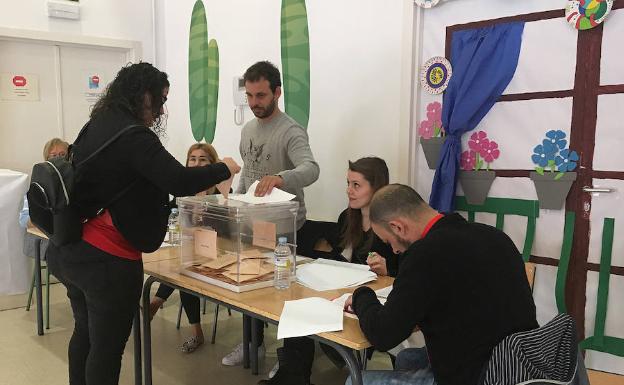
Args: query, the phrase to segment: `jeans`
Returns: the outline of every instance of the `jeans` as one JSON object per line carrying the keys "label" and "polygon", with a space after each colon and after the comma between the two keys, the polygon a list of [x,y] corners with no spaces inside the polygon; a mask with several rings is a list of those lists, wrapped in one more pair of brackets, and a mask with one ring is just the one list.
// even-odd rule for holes
{"label": "jeans", "polygon": [[111,255],[85,242],[81,241],[58,248],[51,243],[48,248],[48,265],[52,274],[66,287],[75,320],[74,330],[68,346],[69,370],[69,384],[74,385],[118,385],[123,352],[131,330],[133,318],[137,311],[143,283],[143,268],[141,260],[129,260]]}
{"label": "jeans", "polygon": [[[383,370],[371,371],[362,371],[363,383],[365,385],[435,385],[434,375],[430,369],[423,369],[416,371],[387,371]],[[351,385],[351,379],[347,378],[346,385]]]}
{"label": "jeans", "polygon": [[[388,370],[364,371],[362,373],[363,381],[364,385],[435,385],[434,375],[429,366],[427,354],[425,348],[409,348],[401,351],[397,356],[396,361],[396,366],[397,370],[392,371]],[[351,379],[347,378],[346,385],[351,385]]]}

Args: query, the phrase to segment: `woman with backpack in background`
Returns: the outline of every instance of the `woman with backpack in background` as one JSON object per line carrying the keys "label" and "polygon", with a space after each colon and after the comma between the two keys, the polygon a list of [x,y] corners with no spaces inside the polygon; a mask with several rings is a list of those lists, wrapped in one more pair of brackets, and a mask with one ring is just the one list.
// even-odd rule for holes
{"label": "woman with backpack in background", "polygon": [[[241,168],[230,158],[224,158],[221,162],[201,167],[185,168],[163,146],[159,138],[164,134],[164,107],[169,89],[167,74],[146,63],[138,63],[122,68],[91,111],[89,122],[69,152],[77,169],[72,205],[86,221],[82,227],[82,240],[58,247],[51,243],[48,250],[48,262],[52,273],[66,286],[75,319],[75,327],[68,348],[70,385],[118,384],[122,356],[137,309],[143,282],[142,252],[152,252],[159,248],[165,236],[169,211],[169,194],[176,196],[189,196],[205,190],[239,172]],[[82,165],[81,161],[87,158],[122,129],[123,134]]]}

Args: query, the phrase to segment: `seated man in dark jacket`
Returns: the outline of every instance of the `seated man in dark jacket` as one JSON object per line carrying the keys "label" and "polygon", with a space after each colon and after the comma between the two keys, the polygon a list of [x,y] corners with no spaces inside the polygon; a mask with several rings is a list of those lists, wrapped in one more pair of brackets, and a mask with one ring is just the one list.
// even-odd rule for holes
{"label": "seated man in dark jacket", "polygon": [[495,345],[512,333],[537,328],[535,307],[521,256],[511,239],[504,233],[491,226],[467,222],[458,214],[442,215],[427,205],[413,189],[407,186],[395,184],[384,187],[375,194],[370,207],[370,220],[374,231],[383,241],[390,244],[396,253],[404,252],[402,262],[391,293],[385,305],[381,305],[372,289],[365,287],[358,288],[345,306],[351,306],[359,318],[360,326],[371,344],[381,350],[392,348],[409,336],[415,328],[420,328],[425,337],[431,369],[414,372],[371,371],[363,373],[365,384],[404,384],[477,385]]}

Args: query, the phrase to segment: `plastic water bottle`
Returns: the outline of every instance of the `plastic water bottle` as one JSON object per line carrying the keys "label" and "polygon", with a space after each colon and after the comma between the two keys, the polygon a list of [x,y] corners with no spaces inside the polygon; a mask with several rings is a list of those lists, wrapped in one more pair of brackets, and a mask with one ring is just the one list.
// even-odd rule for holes
{"label": "plastic water bottle", "polygon": [[291,273],[291,250],[287,243],[287,237],[280,237],[278,240],[278,244],[274,252],[274,262],[275,266],[274,275],[274,287],[279,290],[287,289],[290,287]]}
{"label": "plastic water bottle", "polygon": [[177,208],[172,208],[171,213],[168,220],[168,231],[169,243],[173,245],[178,245],[180,242],[180,231],[178,219],[179,213]]}

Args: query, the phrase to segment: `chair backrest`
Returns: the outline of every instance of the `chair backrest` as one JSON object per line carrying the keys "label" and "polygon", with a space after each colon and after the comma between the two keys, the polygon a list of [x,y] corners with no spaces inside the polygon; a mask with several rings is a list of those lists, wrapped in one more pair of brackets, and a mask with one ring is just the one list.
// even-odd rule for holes
{"label": "chair backrest", "polygon": [[505,216],[510,215],[522,216],[527,217],[527,222],[526,233],[522,253],[523,260],[527,263],[530,257],[535,236],[536,220],[539,215],[539,202],[536,200],[528,200],[501,198],[486,198],[484,205],[475,205],[469,204],[464,196],[457,196],[455,203],[456,211],[466,211],[468,214],[468,222],[475,222],[475,213],[480,212],[496,214],[496,228],[503,231]]}
{"label": "chair backrest", "polygon": [[555,287],[555,296],[557,307],[559,313],[567,313],[567,310],[565,302],[565,293],[566,283],[574,233],[575,212],[566,212],[564,228],[564,234],[561,251],[557,272]]}
{"label": "chair backrest", "polygon": [[506,337],[494,348],[483,379],[483,385],[514,385],[522,383],[548,383],[569,384],[574,380],[577,369],[578,348],[576,342],[576,330],[574,320],[567,314],[559,314],[545,325],[536,329],[515,333]]}
{"label": "chair backrest", "polygon": [[598,286],[596,312],[594,331],[594,335],[587,338],[580,343],[580,348],[585,349],[594,350],[615,355],[620,357],[624,357],[624,339],[615,337],[605,336],[605,326],[606,322],[609,287],[614,231],[614,224],[615,220],[612,218],[605,218],[604,222],[602,238],[602,245]]}

